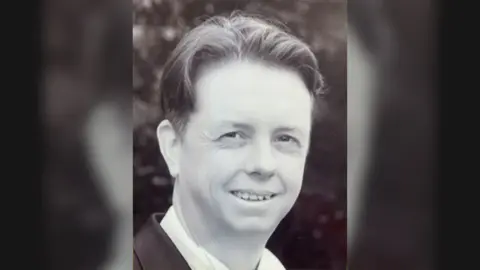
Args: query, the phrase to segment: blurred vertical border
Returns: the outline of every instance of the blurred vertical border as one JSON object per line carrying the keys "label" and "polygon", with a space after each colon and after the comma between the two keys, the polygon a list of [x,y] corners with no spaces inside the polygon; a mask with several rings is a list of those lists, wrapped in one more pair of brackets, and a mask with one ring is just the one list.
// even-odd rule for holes
{"label": "blurred vertical border", "polygon": [[436,213],[433,201],[436,190],[437,134],[438,120],[437,115],[436,66],[437,32],[436,21],[437,3],[431,0],[409,1],[397,1],[349,0],[348,12],[350,25],[356,33],[378,72],[375,83],[376,99],[372,137],[371,157],[365,179],[365,195],[363,199],[363,214],[359,222],[353,246],[349,246],[349,268],[353,270],[400,269],[430,270],[437,269],[434,264],[434,249]]}
{"label": "blurred vertical border", "polygon": [[[49,0],[44,3],[41,13],[41,43],[40,110],[43,139],[44,166],[42,184],[45,238],[46,243],[45,256],[50,269],[100,269],[111,257],[113,233],[119,222],[112,199],[113,195],[103,188],[101,176],[95,166],[95,160],[87,150],[86,125],[92,111],[102,103],[108,101],[114,104],[127,129],[131,132],[131,89],[131,3],[126,1],[109,1]],[[132,152],[130,144],[125,144],[126,150]],[[132,196],[129,191],[121,196]],[[132,166],[129,162],[120,166]]]}

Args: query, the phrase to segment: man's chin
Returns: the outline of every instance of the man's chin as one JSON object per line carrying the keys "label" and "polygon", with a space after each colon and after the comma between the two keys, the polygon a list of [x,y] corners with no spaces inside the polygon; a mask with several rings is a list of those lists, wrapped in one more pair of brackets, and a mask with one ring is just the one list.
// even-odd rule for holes
{"label": "man's chin", "polygon": [[266,217],[257,216],[255,217],[246,217],[238,218],[234,220],[229,220],[229,224],[233,231],[240,233],[263,234],[271,234],[275,230],[279,223],[275,220],[270,219],[270,220]]}
{"label": "man's chin", "polygon": [[[229,195],[228,199],[216,205],[222,206],[213,211],[217,214],[217,220],[225,226],[227,231],[232,231],[232,233],[263,234],[272,234],[284,216],[281,208],[277,205],[269,205],[269,203],[259,203],[263,205],[256,206],[254,201],[252,206],[248,205],[239,204],[236,197],[231,205],[229,200],[234,196]],[[263,206],[269,206],[270,208],[266,208]]]}

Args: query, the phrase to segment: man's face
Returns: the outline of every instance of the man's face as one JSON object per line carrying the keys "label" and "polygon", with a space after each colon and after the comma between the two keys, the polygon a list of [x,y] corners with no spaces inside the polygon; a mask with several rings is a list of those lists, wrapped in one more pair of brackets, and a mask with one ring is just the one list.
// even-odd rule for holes
{"label": "man's face", "polygon": [[197,110],[191,115],[180,148],[179,177],[176,183],[182,207],[201,215],[203,222],[212,222],[217,226],[225,226],[236,231],[261,232],[273,231],[278,224],[292,207],[300,192],[310,137],[312,105],[312,99],[300,77],[296,73],[283,69],[269,67],[260,63],[243,61],[224,64],[211,67],[204,71],[196,84],[197,98]]}

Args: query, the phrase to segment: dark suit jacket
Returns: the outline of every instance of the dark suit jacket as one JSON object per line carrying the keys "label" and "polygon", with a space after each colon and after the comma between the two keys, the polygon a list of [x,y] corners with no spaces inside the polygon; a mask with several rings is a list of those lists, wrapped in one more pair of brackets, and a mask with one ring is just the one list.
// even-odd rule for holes
{"label": "dark suit jacket", "polygon": [[165,214],[153,214],[139,231],[134,239],[134,263],[133,270],[190,270],[190,268],[185,260],[172,241],[159,224],[164,215]]}

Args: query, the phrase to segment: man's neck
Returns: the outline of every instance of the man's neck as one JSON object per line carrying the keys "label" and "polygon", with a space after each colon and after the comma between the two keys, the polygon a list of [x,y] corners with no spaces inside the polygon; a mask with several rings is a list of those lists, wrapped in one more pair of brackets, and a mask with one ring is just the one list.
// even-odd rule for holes
{"label": "man's neck", "polygon": [[225,264],[229,269],[234,270],[256,269],[261,258],[265,248],[266,240],[262,241],[260,237],[243,237],[239,235],[235,235],[226,233],[218,233],[214,239],[200,243],[204,249],[208,251],[212,255]]}
{"label": "man's neck", "polygon": [[262,234],[240,234],[236,232],[228,231],[223,228],[219,228],[212,224],[214,222],[195,222],[201,220],[200,213],[191,213],[187,215],[183,215],[181,203],[173,195],[173,207],[178,218],[184,229],[188,235],[195,243],[224,264],[231,270],[237,270],[256,269],[264,251],[266,243],[270,235]]}

